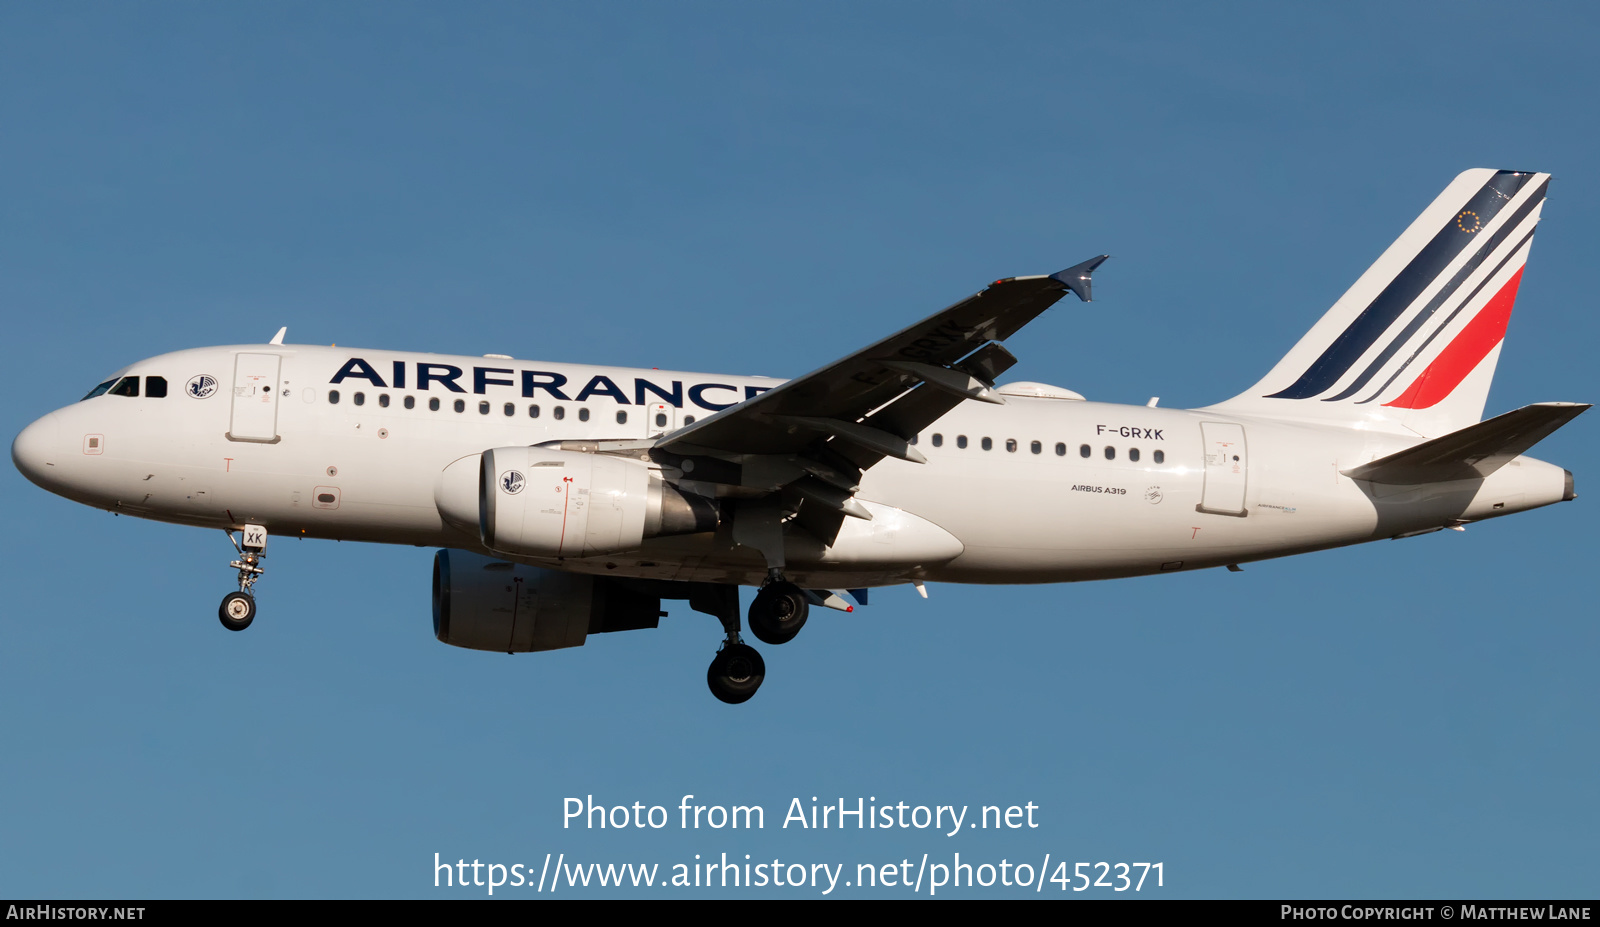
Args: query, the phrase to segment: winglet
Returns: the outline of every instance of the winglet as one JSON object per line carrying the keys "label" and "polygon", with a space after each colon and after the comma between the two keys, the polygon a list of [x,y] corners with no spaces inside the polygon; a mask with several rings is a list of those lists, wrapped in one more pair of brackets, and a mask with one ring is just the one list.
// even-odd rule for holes
{"label": "winglet", "polygon": [[1091,275],[1110,255],[1101,255],[1051,275],[1051,278],[1064,284],[1084,302],[1091,301]]}
{"label": "winglet", "polygon": [[287,330],[287,326],[282,326],[269,342],[270,345],[282,345]]}

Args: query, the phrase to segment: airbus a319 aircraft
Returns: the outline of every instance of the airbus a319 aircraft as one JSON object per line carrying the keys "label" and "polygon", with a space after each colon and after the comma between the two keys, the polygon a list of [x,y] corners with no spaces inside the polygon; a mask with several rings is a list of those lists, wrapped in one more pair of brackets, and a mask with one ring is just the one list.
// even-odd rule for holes
{"label": "airbus a319 aircraft", "polygon": [[1069,390],[1033,382],[996,383],[1017,361],[1004,342],[1069,292],[1086,302],[1103,255],[1051,275],[1006,278],[913,325],[801,377],[786,380],[331,347],[267,343],[177,351],[134,363],[102,381],[81,401],[39,418],[13,441],[13,462],[34,484],[75,501],[121,514],[225,530],[236,549],[237,585],[218,610],[222,625],[237,632],[251,624],[268,535],[434,546],[434,635],[451,646],[515,653],[581,646],[591,633],[656,628],[666,599],[718,618],[726,636],[707,673],[713,694],[731,704],[750,699],[766,675],[762,656],[741,639],[739,587],[759,587],[747,612],[750,633],[770,645],[792,640],[816,606],[848,611],[877,586],[933,582],[1044,584],[1212,568],[1381,539],[1414,536],[1575,498],[1572,473],[1523,454],[1589,405],[1541,402],[1480,421],[1550,175],[1477,169],[1460,174],[1256,386],[1225,402],[1192,410],[1094,403]]}

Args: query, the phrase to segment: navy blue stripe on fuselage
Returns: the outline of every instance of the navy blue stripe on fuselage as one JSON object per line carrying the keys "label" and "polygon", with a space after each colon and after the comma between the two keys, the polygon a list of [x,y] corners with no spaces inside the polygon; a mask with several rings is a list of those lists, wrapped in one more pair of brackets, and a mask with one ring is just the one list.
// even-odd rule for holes
{"label": "navy blue stripe on fuselage", "polygon": [[[1497,173],[1453,215],[1435,235],[1293,384],[1267,398],[1303,399],[1314,397],[1334,385],[1466,247],[1483,241],[1474,234],[1495,217],[1533,175],[1503,171]],[[1460,220],[1469,213],[1476,228],[1468,229]]]}
{"label": "navy blue stripe on fuselage", "polygon": [[[1489,239],[1485,245],[1477,250],[1452,278],[1379,354],[1357,378],[1338,394],[1323,401],[1339,401],[1350,397],[1366,385],[1380,370],[1462,286],[1467,278],[1491,256],[1511,233],[1521,226],[1527,217],[1543,200],[1547,180]],[[1512,254],[1522,248],[1520,242]]]}

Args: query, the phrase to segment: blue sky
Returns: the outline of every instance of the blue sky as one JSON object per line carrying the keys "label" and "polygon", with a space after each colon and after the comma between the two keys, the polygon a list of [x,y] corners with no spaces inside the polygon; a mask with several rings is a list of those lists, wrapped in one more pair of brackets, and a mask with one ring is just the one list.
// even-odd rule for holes
{"label": "blue sky", "polygon": [[[804,372],[1007,275],[1049,272],[1106,251],[1092,306],[1065,303],[1012,340],[1016,377],[1058,383],[1099,400],[1186,406],[1221,400],[1255,381],[1454,175],[1470,166],[1551,171],[1555,177],[1488,405],[1491,414],[1540,400],[1595,401],[1592,257],[1600,249],[1593,9],[1581,4],[1216,5],[906,4],[99,4],[0,7],[0,308],[12,348],[1,432],[10,435],[132,360],[185,347],[263,341],[285,324],[291,341],[785,376]],[[6,467],[0,662],[0,895],[82,897],[482,897],[483,889],[435,889],[433,861],[675,863],[726,854],[804,863],[1037,860],[1163,862],[1163,897],[1529,897],[1594,895],[1597,760],[1592,498],[1451,532],[1218,571],[1074,586],[887,588],[854,615],[820,614],[794,643],[765,650],[769,679],[754,702],[730,709],[704,690],[716,622],[678,606],[656,631],[604,636],[577,650],[509,658],[441,646],[429,630],[430,551],[311,541],[272,547],[256,625],[230,635],[214,619],[231,552],[219,534],[116,517],[49,496]],[[1039,827],[1004,832],[798,831],[777,826],[791,798],[1038,807]],[[761,804],[770,817],[761,832],[562,829],[564,797],[675,807],[689,793],[708,804]],[[1584,415],[1534,452],[1575,472],[1580,494],[1600,476],[1596,423]],[[816,889],[764,888],[652,893],[812,897]]]}

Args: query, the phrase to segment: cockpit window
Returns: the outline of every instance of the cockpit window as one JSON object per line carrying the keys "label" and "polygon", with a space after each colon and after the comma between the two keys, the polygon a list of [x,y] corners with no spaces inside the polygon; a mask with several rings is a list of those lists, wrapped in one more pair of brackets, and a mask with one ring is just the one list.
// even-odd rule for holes
{"label": "cockpit window", "polygon": [[109,395],[133,397],[139,396],[139,378],[131,376],[120,379],[109,391]]}
{"label": "cockpit window", "polygon": [[165,398],[167,395],[167,382],[163,377],[157,376],[147,376],[145,379],[145,393],[147,398]]}
{"label": "cockpit window", "polygon": [[81,401],[96,397],[106,393],[109,388],[117,382],[117,379],[112,379],[98,384],[95,388],[85,395]]}

